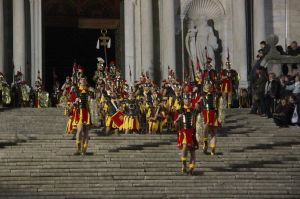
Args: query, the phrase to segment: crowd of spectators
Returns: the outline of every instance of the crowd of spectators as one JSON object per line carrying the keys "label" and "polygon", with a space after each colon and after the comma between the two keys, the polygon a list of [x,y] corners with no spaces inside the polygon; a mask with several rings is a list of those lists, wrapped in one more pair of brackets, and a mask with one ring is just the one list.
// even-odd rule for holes
{"label": "crowd of spectators", "polygon": [[[274,73],[267,71],[267,69],[261,66],[261,62],[266,54],[268,53],[269,48],[265,41],[262,41],[260,44],[261,49],[258,52],[257,59],[253,68],[251,75],[251,82],[252,104],[250,114],[257,114],[263,117],[273,118],[273,119],[277,126],[282,127],[288,127],[292,125],[300,126],[300,72],[299,68],[297,64],[293,64],[291,67],[292,69],[290,74],[285,63],[282,67],[282,74],[277,77]],[[294,40],[285,52],[282,46],[277,46],[277,50],[283,55],[288,55],[295,56],[300,55],[300,48],[297,44]]]}

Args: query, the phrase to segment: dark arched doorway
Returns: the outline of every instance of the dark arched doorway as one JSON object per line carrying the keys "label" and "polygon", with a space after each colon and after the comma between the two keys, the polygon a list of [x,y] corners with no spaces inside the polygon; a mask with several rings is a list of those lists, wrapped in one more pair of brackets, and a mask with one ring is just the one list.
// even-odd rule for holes
{"label": "dark arched doorway", "polygon": [[43,0],[43,7],[44,31],[44,69],[45,73],[44,77],[46,90],[51,91],[55,75],[61,84],[64,82],[65,77],[71,75],[74,60],[85,68],[89,82],[92,84],[91,78],[96,68],[97,57],[104,57],[104,48],[96,49],[97,40],[101,34],[101,29],[107,29],[108,36],[111,37],[111,48],[107,50],[107,61],[114,60],[119,63],[120,52],[119,51],[121,42],[119,34],[120,26],[120,0],[67,0],[63,1],[59,0]]}

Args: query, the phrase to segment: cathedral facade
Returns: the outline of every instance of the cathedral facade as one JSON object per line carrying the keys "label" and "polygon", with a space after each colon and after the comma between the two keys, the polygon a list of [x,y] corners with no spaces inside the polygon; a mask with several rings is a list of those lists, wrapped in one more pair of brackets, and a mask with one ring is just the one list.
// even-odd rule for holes
{"label": "cathedral facade", "polygon": [[[6,0],[0,0],[0,71],[4,73],[9,81],[13,81],[13,74],[20,70],[24,75],[25,79],[33,85],[39,71],[45,79],[51,79],[56,69],[56,75],[61,75],[67,64],[72,65],[73,59],[82,60],[90,71],[95,68],[96,60],[98,56],[106,57],[106,61],[113,59],[120,68],[127,81],[136,81],[142,73],[148,72],[157,82],[168,77],[168,68],[176,72],[178,79],[183,79],[186,74],[192,76],[197,67],[204,67],[207,57],[212,57],[215,69],[221,69],[228,58],[232,63],[232,67],[240,74],[240,87],[248,87],[248,75],[259,48],[259,42],[265,40],[268,35],[275,34],[279,36],[279,44],[285,49],[290,42],[299,40],[300,36],[299,28],[300,4],[299,0],[102,0]],[[106,45],[100,46],[99,50],[84,55],[84,49],[88,43],[92,49],[96,49],[97,40],[107,32],[112,41],[112,48],[108,49]],[[61,38],[57,44],[53,45],[56,31],[61,30],[65,36]],[[90,43],[84,41],[85,37],[94,37]],[[63,51],[64,47],[75,44],[75,46]],[[82,34],[78,29],[90,31]],[[71,36],[65,35],[65,30],[69,31]],[[92,58],[93,62],[83,61]],[[77,31],[75,37],[72,31]],[[76,50],[83,47],[83,51]],[[67,41],[72,37],[73,41]],[[84,60],[80,58],[86,56]]]}

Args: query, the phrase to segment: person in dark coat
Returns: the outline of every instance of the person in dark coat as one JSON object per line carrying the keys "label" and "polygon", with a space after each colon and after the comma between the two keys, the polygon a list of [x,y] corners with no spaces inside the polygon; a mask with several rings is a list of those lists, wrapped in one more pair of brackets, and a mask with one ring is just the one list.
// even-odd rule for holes
{"label": "person in dark coat", "polygon": [[276,125],[281,128],[284,127],[289,127],[289,124],[291,124],[291,120],[294,108],[294,106],[293,104],[288,102],[287,98],[283,98],[280,100],[280,104],[277,106],[275,111],[273,115],[273,119]]}
{"label": "person in dark coat", "polygon": [[275,80],[275,75],[274,73],[270,73],[269,76],[269,78],[265,85],[265,96],[262,100],[264,101],[264,111],[265,115],[269,118],[271,118],[273,113],[274,113],[276,102],[277,99],[279,99],[280,93],[280,83],[276,78]]}
{"label": "person in dark coat", "polygon": [[264,97],[264,91],[265,85],[267,81],[266,74],[263,68],[264,67],[260,67],[256,70],[258,77],[257,79],[254,83],[253,81],[252,90],[252,104],[250,114],[256,114],[259,112],[260,115],[262,111],[261,109],[262,105],[261,99]]}

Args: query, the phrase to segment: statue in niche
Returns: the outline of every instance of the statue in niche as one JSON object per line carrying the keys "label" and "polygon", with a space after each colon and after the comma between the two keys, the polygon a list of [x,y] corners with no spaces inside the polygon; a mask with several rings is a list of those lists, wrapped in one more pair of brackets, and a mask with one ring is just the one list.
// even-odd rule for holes
{"label": "statue in niche", "polygon": [[197,53],[196,48],[197,50],[196,43],[196,38],[198,30],[196,26],[195,26],[193,21],[191,21],[190,25],[190,29],[189,27],[185,40],[186,48],[191,61],[193,66],[191,67],[196,67],[197,65]]}
{"label": "statue in niche", "polygon": [[[212,58],[212,64],[214,68],[215,64],[215,59],[214,50],[217,50],[218,46],[217,39],[215,35],[214,34],[212,27],[209,26],[207,17],[202,15],[197,19],[193,21],[192,19],[191,22],[191,27],[188,31],[188,33],[186,37],[186,47],[189,54],[190,58],[193,62],[194,68],[196,65],[198,63],[193,61],[198,59],[198,61],[202,68],[206,65],[206,56]],[[195,40],[193,39],[194,35],[196,35]],[[204,50],[206,46],[207,50]],[[196,57],[195,59],[195,55],[196,53]]]}

